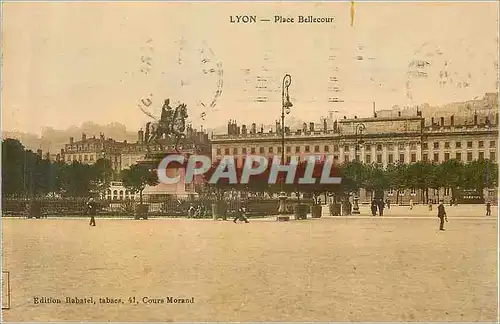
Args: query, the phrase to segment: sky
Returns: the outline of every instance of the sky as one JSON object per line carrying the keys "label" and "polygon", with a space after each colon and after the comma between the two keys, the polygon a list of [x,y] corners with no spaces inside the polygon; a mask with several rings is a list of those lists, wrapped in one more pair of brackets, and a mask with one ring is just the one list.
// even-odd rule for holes
{"label": "sky", "polygon": [[[121,123],[134,131],[157,116],[165,98],[170,98],[172,107],[181,102],[187,103],[189,119],[194,126],[215,127],[226,124],[230,118],[242,123],[272,124],[280,117],[282,80],[285,74],[291,74],[290,99],[293,104],[290,115],[301,120],[318,120],[333,110],[337,116],[370,115],[375,101],[377,109],[426,103],[433,105],[472,99],[498,90],[498,3],[354,3],[354,20],[351,21],[351,2],[324,3],[129,3],[7,3],[3,5],[2,130],[40,133],[43,127],[62,129],[90,120],[100,124]],[[334,23],[274,23],[274,16],[295,17],[299,16],[334,17]],[[257,23],[241,24],[229,22],[243,15],[257,15]],[[152,118],[140,110],[141,100],[151,105],[142,107]],[[342,102],[328,102],[333,96]]]}

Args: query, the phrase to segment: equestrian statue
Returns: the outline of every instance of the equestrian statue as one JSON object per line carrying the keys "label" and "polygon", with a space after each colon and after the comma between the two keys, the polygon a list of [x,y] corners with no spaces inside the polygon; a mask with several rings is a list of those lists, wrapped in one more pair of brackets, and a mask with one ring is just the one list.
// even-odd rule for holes
{"label": "equestrian statue", "polygon": [[[163,106],[159,122],[146,122],[145,139],[146,144],[156,143],[163,147],[159,141],[164,135],[168,138],[172,139],[175,143],[174,149],[179,153],[178,147],[180,140],[186,137],[185,133],[186,127],[186,120],[188,117],[186,104],[180,104],[174,109],[169,105],[171,100],[165,99]],[[148,152],[150,153],[149,145],[148,147]]]}

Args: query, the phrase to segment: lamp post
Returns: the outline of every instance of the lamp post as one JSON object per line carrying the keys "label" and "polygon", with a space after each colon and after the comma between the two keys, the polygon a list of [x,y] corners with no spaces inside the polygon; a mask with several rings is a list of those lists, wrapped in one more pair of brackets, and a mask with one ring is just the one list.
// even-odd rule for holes
{"label": "lamp post", "polygon": [[[290,102],[289,93],[289,87],[291,84],[291,76],[288,74],[286,74],[283,79],[282,88],[282,96],[281,119],[281,163],[284,163],[285,159],[285,113],[287,116],[290,112],[290,108],[294,105]],[[289,221],[290,217],[287,215],[286,204],[287,195],[284,191],[284,177],[281,177],[280,182],[280,187],[281,191],[279,197],[279,208],[278,210],[279,214],[277,218],[278,221]]]}
{"label": "lamp post", "polygon": [[[358,156],[359,144],[362,144],[363,142],[360,138],[362,134],[362,133],[366,128],[366,126],[362,123],[360,123],[355,125],[355,160],[358,160]],[[359,203],[359,198],[356,193],[354,197],[353,198],[354,202],[353,203],[353,209],[352,214],[360,215],[358,214],[360,214],[358,201]]]}
{"label": "lamp post", "polygon": [[[485,202],[488,203],[490,199],[489,178],[489,173],[490,157],[488,157],[484,160],[486,161],[485,172],[485,188],[486,186],[485,195]],[[488,114],[488,121],[487,125],[488,131],[488,138],[491,143],[490,131],[491,133],[491,113],[490,115],[491,109],[489,109]],[[486,107],[490,108],[488,103]],[[491,147],[489,153],[490,155],[491,149]]]}
{"label": "lamp post", "polygon": [[102,200],[105,200],[106,198],[106,152],[104,147],[103,146],[101,153],[103,161],[103,177],[102,182],[103,180],[102,189]]}

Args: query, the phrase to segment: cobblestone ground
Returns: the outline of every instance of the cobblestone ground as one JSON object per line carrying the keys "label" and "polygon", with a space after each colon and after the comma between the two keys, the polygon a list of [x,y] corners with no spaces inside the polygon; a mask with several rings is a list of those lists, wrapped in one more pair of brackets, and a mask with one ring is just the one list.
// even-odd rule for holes
{"label": "cobblestone ground", "polygon": [[[317,321],[497,321],[497,217],[455,218],[451,217],[445,232],[437,232],[438,218],[347,218],[337,217],[281,223],[267,220],[252,220],[249,224],[207,220],[167,219],[151,219],[146,221],[97,219],[97,227],[89,227],[86,219],[3,219],[3,270],[10,271],[11,308],[3,313],[4,321]],[[143,297],[165,299],[169,296],[195,299],[193,304],[143,304]],[[65,304],[65,297],[94,298],[95,304]],[[34,297],[60,298],[63,304],[34,304]],[[117,303],[100,303],[99,298],[122,299]],[[128,303],[133,296],[138,303]]]}

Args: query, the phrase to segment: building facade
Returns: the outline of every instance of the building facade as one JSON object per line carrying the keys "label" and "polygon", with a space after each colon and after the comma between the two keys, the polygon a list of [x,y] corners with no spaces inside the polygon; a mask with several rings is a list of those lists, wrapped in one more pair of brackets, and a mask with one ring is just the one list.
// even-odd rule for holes
{"label": "building facade", "polygon": [[[146,155],[149,149],[152,153],[168,153],[174,151],[174,144],[171,138],[163,138],[154,143],[146,143],[144,131],[142,129],[137,132],[137,140],[134,144],[126,141],[120,142],[106,137],[101,133],[99,138],[94,137],[88,138],[84,133],[79,141],[75,141],[73,137],[70,137],[69,142],[61,152],[59,157],[68,164],[77,161],[87,164],[94,164],[98,160],[103,158],[108,160],[114,172],[113,178],[108,189],[103,196],[111,200],[123,200],[136,198],[138,194],[132,194],[125,189],[120,181],[120,171],[128,168],[146,159]],[[178,149],[185,154],[198,154],[211,155],[210,140],[206,132],[197,130],[188,125],[186,131],[186,137],[181,142]],[[174,195],[181,197],[187,197],[195,194],[197,183],[187,184],[183,184],[168,185],[160,184],[153,187],[147,186],[144,192],[144,196],[151,196]],[[185,170],[179,170],[176,172],[181,172],[181,179]]]}
{"label": "building facade", "polygon": [[[339,164],[355,160],[370,164],[375,163],[385,168],[390,164],[402,162],[407,164],[422,161],[426,161],[439,163],[451,159],[456,159],[465,163],[480,159],[489,159],[497,162],[498,148],[498,114],[479,115],[475,112],[468,120],[460,115],[461,123],[456,122],[457,118],[453,115],[425,118],[417,110],[414,116],[404,116],[400,114],[393,116],[362,118],[342,119],[333,122],[333,127],[329,128],[326,119],[321,125],[304,123],[302,129],[292,131],[285,126],[285,159],[289,162],[292,155],[304,161],[308,156],[317,155],[322,157],[333,156],[334,162]],[[254,123],[248,130],[246,125],[239,126],[234,122],[229,122],[227,134],[212,135],[212,157],[215,161],[226,155],[236,156],[240,166],[246,154],[255,154],[270,157],[276,155],[281,156],[281,125],[277,122],[274,130],[265,133],[262,128],[258,132]],[[384,196],[394,202],[407,203],[411,200],[416,203],[422,202],[423,196],[418,190],[406,190],[398,192],[389,189]],[[443,199],[448,202],[451,198],[450,189],[442,189],[438,191],[432,189],[428,197],[433,200]],[[369,202],[373,193],[362,190],[358,193],[361,202]],[[488,193],[490,197],[496,197],[497,190]]]}

